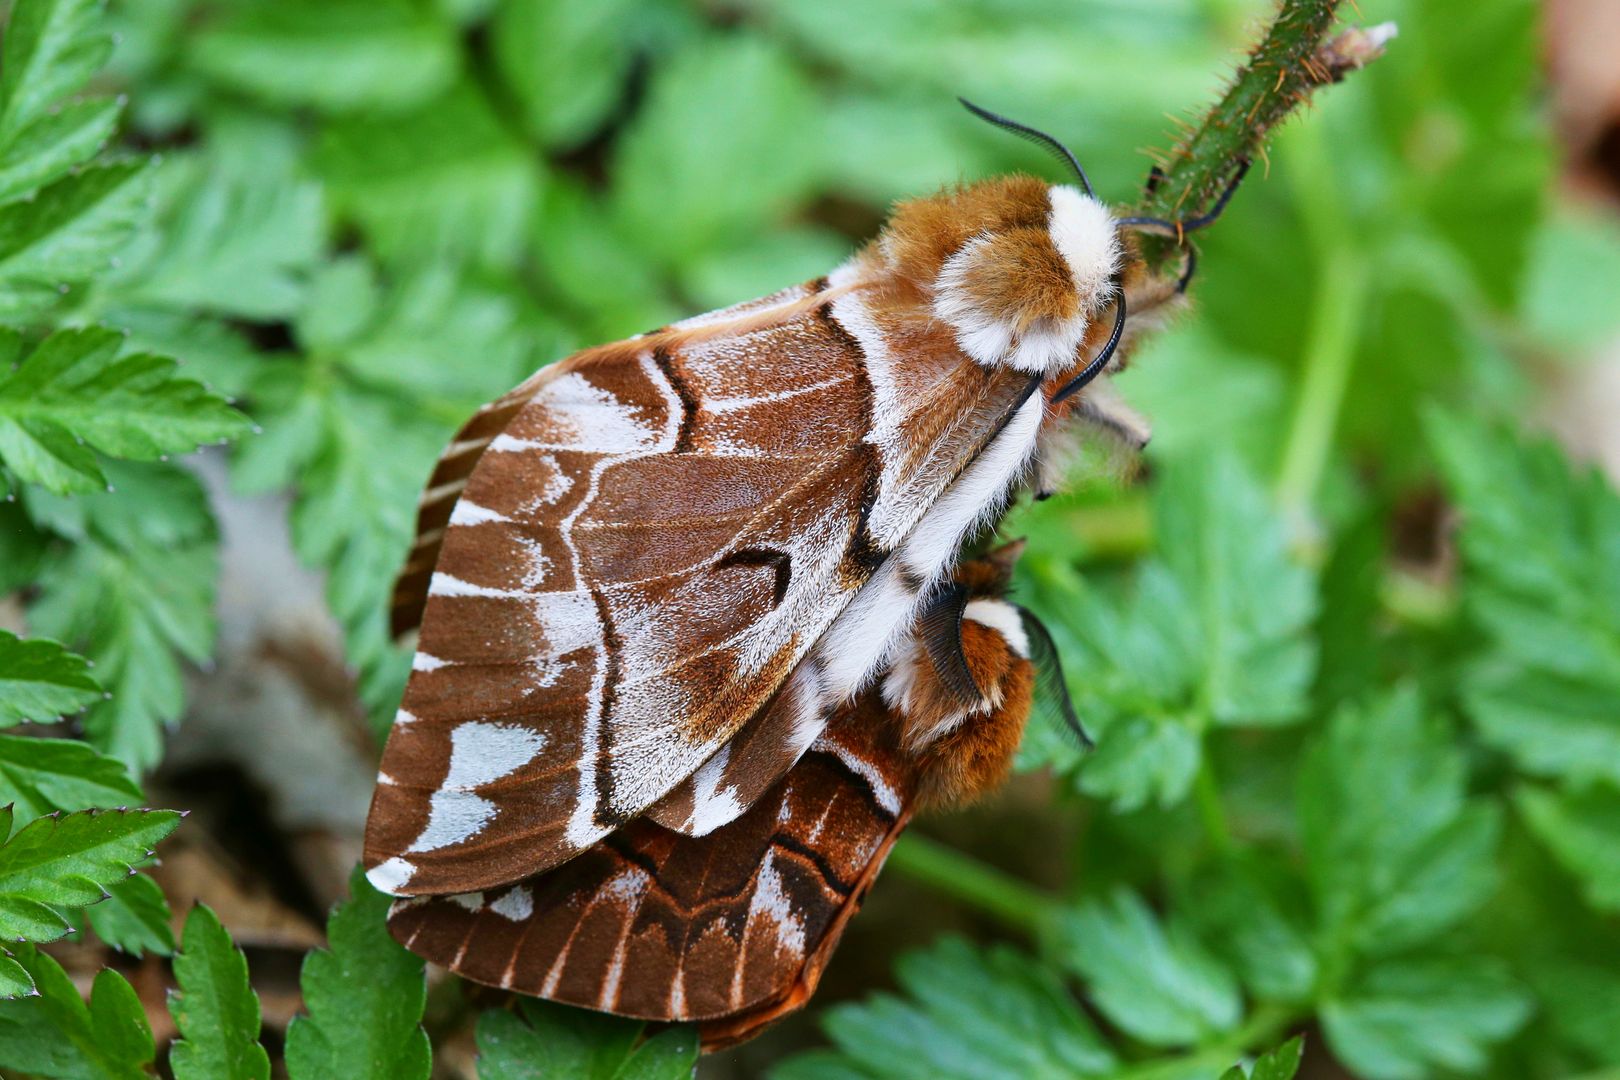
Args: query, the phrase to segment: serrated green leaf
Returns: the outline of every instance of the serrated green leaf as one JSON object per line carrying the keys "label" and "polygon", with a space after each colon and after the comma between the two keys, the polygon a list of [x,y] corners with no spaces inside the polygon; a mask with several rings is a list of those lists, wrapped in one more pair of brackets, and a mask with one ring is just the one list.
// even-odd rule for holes
{"label": "serrated green leaf", "polygon": [[323,131],[314,166],[328,187],[337,213],[358,223],[381,254],[395,262],[434,257],[442,252],[465,253],[480,263],[507,266],[516,261],[540,185],[540,172],[532,154],[503,127],[481,89],[466,82],[403,116],[365,115],[330,122]]}
{"label": "serrated green leaf", "polygon": [[0,203],[11,201],[67,175],[73,168],[89,160],[102,150],[115,131],[122,108],[117,101],[105,98],[93,98],[69,104],[58,111],[48,113],[0,145]]}
{"label": "serrated green leaf", "polygon": [[0,849],[0,940],[52,941],[70,928],[56,907],[83,907],[103,900],[107,886],[132,874],[134,864],[144,861],[154,846],[180,823],[179,813],[163,810],[113,811],[83,811],[59,817],[40,817],[20,828]]}
{"label": "serrated green leaf", "polygon": [[1305,632],[1315,611],[1315,577],[1287,555],[1281,521],[1254,475],[1225,450],[1169,463],[1153,495],[1155,554],[1138,568],[1131,589],[1116,592],[1080,578],[1071,567],[1030,559],[1037,586],[1029,601],[1052,631],[1066,664],[1076,708],[1097,734],[1098,749],[1083,756],[1071,743],[1050,739],[1033,744],[1024,764],[1048,762],[1077,772],[1081,789],[1130,810],[1154,801],[1168,806],[1185,797],[1202,759],[1202,737],[1213,726],[1277,725],[1296,720],[1305,706],[1315,658],[1314,643]]}
{"label": "serrated green leaf", "polygon": [[680,264],[725,238],[744,235],[808,191],[817,178],[817,115],[809,87],[791,58],[759,39],[733,36],[681,51],[654,75],[647,98],[615,149],[616,184],[611,194],[620,222],[643,250],[670,264]]}
{"label": "serrated green leaf", "polygon": [[18,0],[11,11],[0,56],[0,146],[12,142],[18,134],[44,115],[52,104],[79,89],[105,63],[113,44],[103,25],[104,0]]}
{"label": "serrated green leaf", "polygon": [[0,1000],[31,996],[37,991],[32,977],[26,969],[8,953],[0,955]]}
{"label": "serrated green leaf", "polygon": [[1384,962],[1364,974],[1350,989],[1320,1006],[1324,1033],[1337,1058],[1367,1080],[1422,1080],[1441,1068],[1478,1076],[1487,1063],[1487,1047],[1513,1033],[1529,1017],[1532,1002],[1499,962],[1489,957],[1428,957]]}
{"label": "serrated green leaf", "polygon": [[123,336],[111,330],[91,328],[55,332],[26,355],[16,369],[0,377],[0,459],[24,481],[38,483],[55,493],[102,490],[106,481],[89,447],[115,457],[149,460],[241,434],[249,427],[244,416],[200,384],[178,376],[174,360],[147,354],[121,355]]}
{"label": "serrated green leaf", "polygon": [[80,710],[101,697],[101,687],[91,675],[84,659],[68,651],[58,643],[47,640],[23,640],[5,630],[0,630],[0,728],[27,721],[50,722]]}
{"label": "serrated green leaf", "polygon": [[1426,716],[1417,692],[1405,687],[1363,709],[1342,709],[1306,758],[1299,780],[1299,815],[1319,924],[1331,947],[1390,953],[1427,940],[1471,913],[1485,899],[1496,879],[1495,850],[1500,821],[1495,807],[1466,799],[1463,756],[1441,723]]}
{"label": "serrated green leaf", "polygon": [[199,312],[269,322],[292,315],[302,303],[305,280],[325,247],[325,201],[319,184],[292,163],[256,161],[249,165],[230,160],[223,152],[175,155],[166,158],[156,173],[158,215],[149,236],[122,256],[121,267],[104,281],[105,303],[113,306],[178,310],[193,318]]}
{"label": "serrated green leaf", "polygon": [[1234,855],[1212,863],[1193,876],[1179,894],[1182,900],[1179,906],[1213,952],[1227,961],[1257,998],[1268,1001],[1308,1002],[1320,971],[1306,927],[1305,902],[1289,871],[1254,855]]}
{"label": "serrated green leaf", "polygon": [[306,1013],[294,1017],[287,1034],[286,1061],[291,1080],[323,1080],[339,1076],[356,1080],[425,1080],[431,1069],[431,1050],[420,1022],[425,1003],[424,963],[391,939],[384,924],[391,900],[372,888],[358,867],[350,878],[350,899],[338,907],[328,923],[328,949],[317,949],[306,956],[301,977]]}
{"label": "serrated green leaf", "polygon": [[1242,1015],[1241,997],[1234,977],[1180,921],[1162,925],[1137,894],[1118,889],[1105,899],[1088,901],[1062,919],[1055,938],[1056,953],[1064,964],[1085,977],[1098,1007],[1122,1029],[1147,1043],[1164,1046],[1194,1043],[1235,1026]]}
{"label": "serrated green leaf", "polygon": [[611,0],[590,4],[558,4],[542,0],[508,0],[498,8],[491,30],[491,42],[496,68],[521,105],[528,128],[546,145],[568,147],[590,134],[619,102],[626,91],[625,82],[638,47],[635,33],[644,0]]}
{"label": "serrated green leaf", "polygon": [[1620,911],[1620,823],[1620,792],[1605,784],[1593,784],[1567,793],[1527,787],[1516,792],[1515,803],[1532,832],[1552,851],[1559,861],[1582,881],[1586,897],[1593,906],[1606,911]]}
{"label": "serrated green leaf", "polygon": [[1110,801],[1117,812],[1128,812],[1150,805],[1169,807],[1181,801],[1188,794],[1203,758],[1199,732],[1177,718],[1136,716],[1097,726],[1102,735],[1096,748],[1086,755],[1078,783],[1081,792]]}
{"label": "serrated green leaf", "polygon": [[17,961],[31,976],[37,988],[37,995],[0,1003],[0,1059],[9,1067],[46,1080],[150,1080],[155,1048],[152,1034],[136,991],[118,973],[104,968],[96,977],[88,1006],[59,964],[49,956],[25,945],[15,951]]}
{"label": "serrated green leaf", "polygon": [[261,0],[240,6],[191,39],[186,61],[193,70],[277,106],[311,106],[325,110],[392,109],[420,103],[453,81],[460,63],[453,26],[426,6],[398,0]]}
{"label": "serrated green leaf", "polygon": [[1303,1036],[1296,1036],[1277,1048],[1263,1055],[1247,1070],[1240,1066],[1234,1066],[1222,1075],[1221,1080],[1293,1080],[1302,1059],[1304,1040]]}
{"label": "serrated green leaf", "polygon": [[82,909],[83,916],[93,932],[106,944],[137,958],[148,952],[163,956],[170,955],[174,949],[173,933],[170,924],[171,909],[158,884],[146,874],[140,873],[108,885],[106,899]]}
{"label": "serrated green leaf", "polygon": [[1548,444],[1528,444],[1508,433],[1438,413],[1429,418],[1428,431],[1462,515],[1460,543],[1467,570],[1464,598],[1471,617],[1491,638],[1494,648],[1467,671],[1462,692],[1470,715],[1487,741],[1512,756],[1525,772],[1577,780],[1603,778],[1620,783],[1620,498],[1595,471],[1575,472],[1561,453]]}
{"label": "serrated green leaf", "polygon": [[927,950],[903,956],[896,970],[905,998],[879,994],[862,1003],[835,1006],[824,1013],[822,1025],[839,1050],[836,1055],[821,1053],[794,1059],[772,1071],[773,1080],[926,1076],[943,1080],[965,1080],[986,1076],[1073,1077],[1108,1075],[1115,1066],[1115,1058],[1053,971],[1031,958],[1003,945],[983,951],[957,938],[946,938]]}
{"label": "serrated green leaf", "polygon": [[0,805],[15,804],[18,815],[24,822],[54,811],[135,806],[142,800],[141,791],[121,761],[100,754],[79,740],[0,735]]}
{"label": "serrated green leaf", "polygon": [[642,1023],[570,1008],[532,999],[522,999],[519,1004],[522,1017],[503,1010],[488,1010],[479,1017],[477,1030],[479,1080],[536,1080],[556,1076],[577,1077],[581,1080],[685,1080],[691,1076],[699,1052],[695,1028],[680,1026],[641,1041]]}
{"label": "serrated green leaf", "polygon": [[170,1048],[169,1063],[177,1080],[268,1080],[270,1066],[268,1055],[258,1040],[260,1028],[260,1003],[249,982],[247,961],[209,907],[198,903],[187,917],[181,949],[172,963],[178,988],[169,998],[169,1008],[181,1036]]}
{"label": "serrated green leaf", "polygon": [[[66,640],[83,643],[84,652],[95,660],[98,680],[111,691],[111,698],[92,707],[85,717],[86,736],[94,746],[141,771],[161,758],[164,726],[178,720],[186,699],[180,660],[202,663],[211,655],[215,623],[213,606],[217,551],[211,536],[163,547],[133,536],[125,548],[115,548],[99,537],[74,547],[42,575],[43,596],[30,613],[36,626]],[[163,513],[162,503],[146,502],[148,513]]]}
{"label": "serrated green leaf", "polygon": [[50,310],[70,287],[107,268],[143,218],[149,185],[149,172],[143,163],[128,162],[91,168],[63,178],[40,191],[32,200],[0,206],[0,319],[9,322],[28,320]]}

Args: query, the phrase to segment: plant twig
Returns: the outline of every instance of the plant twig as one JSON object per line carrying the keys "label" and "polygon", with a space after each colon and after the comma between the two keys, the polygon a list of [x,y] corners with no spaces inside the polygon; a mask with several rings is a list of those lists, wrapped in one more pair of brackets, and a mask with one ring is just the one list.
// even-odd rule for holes
{"label": "plant twig", "polygon": [[1015,930],[1036,935],[1054,918],[1059,906],[1056,900],[1022,881],[951,847],[916,833],[908,833],[894,847],[886,864],[889,868],[990,915]]}
{"label": "plant twig", "polygon": [[[1257,157],[1268,132],[1305,102],[1316,88],[1337,81],[1379,56],[1394,33],[1393,23],[1365,29],[1351,28],[1327,39],[1342,0],[1283,0],[1274,21],[1218,102],[1161,163],[1162,176],[1156,187],[1146,194],[1135,210],[1136,214],[1179,221],[1195,217],[1212,208],[1243,162]],[[1142,252],[1151,270],[1161,272],[1176,244],[1171,238],[1147,237]]]}

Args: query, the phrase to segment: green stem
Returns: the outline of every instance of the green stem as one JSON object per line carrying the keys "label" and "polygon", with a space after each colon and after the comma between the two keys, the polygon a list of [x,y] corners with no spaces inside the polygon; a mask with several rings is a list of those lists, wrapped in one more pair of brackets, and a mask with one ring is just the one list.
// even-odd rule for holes
{"label": "green stem", "polygon": [[1303,376],[1277,482],[1278,498],[1286,512],[1303,512],[1311,504],[1326,468],[1349,382],[1357,345],[1360,318],[1369,290],[1369,273],[1364,257],[1353,248],[1341,247],[1327,254],[1326,264],[1313,298],[1304,356]]}
{"label": "green stem", "polygon": [[994,917],[1013,929],[1035,935],[1056,916],[1059,906],[1057,901],[1022,881],[957,850],[917,833],[908,833],[893,847],[886,865],[910,878]]}
{"label": "green stem", "polygon": [[1208,1068],[1212,1077],[1249,1054],[1269,1050],[1279,1043],[1290,1028],[1300,1022],[1301,1014],[1285,1006],[1264,1004],[1257,1007],[1240,1027],[1216,1044],[1182,1054],[1143,1062],[1120,1069],[1114,1074],[1115,1080],[1166,1080],[1187,1075],[1195,1070]]}
{"label": "green stem", "polygon": [[[1241,161],[1257,158],[1268,132],[1300,106],[1316,88],[1335,81],[1379,55],[1386,35],[1352,30],[1325,41],[1342,0],[1282,0],[1276,18],[1220,99],[1163,163],[1163,178],[1155,190],[1144,197],[1135,210],[1140,215],[1176,220],[1190,219],[1209,210],[1232,179]],[[1152,271],[1162,271],[1176,247],[1174,239],[1150,237],[1143,242],[1143,255]]]}
{"label": "green stem", "polygon": [[1221,854],[1229,854],[1234,848],[1234,842],[1221,797],[1219,787],[1206,750],[1195,780],[1194,791],[1198,811],[1205,830],[1213,847]]}

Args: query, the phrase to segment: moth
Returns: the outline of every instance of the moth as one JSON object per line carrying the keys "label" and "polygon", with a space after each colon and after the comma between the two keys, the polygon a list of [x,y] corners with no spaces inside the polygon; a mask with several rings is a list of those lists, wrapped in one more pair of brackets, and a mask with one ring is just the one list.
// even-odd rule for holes
{"label": "moth", "polygon": [[1077,184],[1010,175],[898,204],[880,235],[824,278],[562,359],[476,412],[439,459],[420,504],[417,540],[395,589],[394,628],[421,627],[409,681],[383,753],[363,854],[370,882],[397,897],[389,927],[409,947],[476,981],[647,1019],[704,1021],[711,1045],[742,1037],[802,1002],[899,830],[917,806],[968,798],[998,781],[1030,711],[1031,631],[1006,602],[996,560],[957,562],[965,543],[996,520],[1017,490],[1050,491],[1067,433],[1077,429],[1140,448],[1148,429],[1107,384],[1137,336],[1184,292],[1192,254],[1179,281],[1150,274],[1136,252],[1136,230],[1184,237],[1223,208],[1188,222],[1114,216],[1094,195],[1075,157],[1052,137],[968,105],[980,116],[1059,153]]}

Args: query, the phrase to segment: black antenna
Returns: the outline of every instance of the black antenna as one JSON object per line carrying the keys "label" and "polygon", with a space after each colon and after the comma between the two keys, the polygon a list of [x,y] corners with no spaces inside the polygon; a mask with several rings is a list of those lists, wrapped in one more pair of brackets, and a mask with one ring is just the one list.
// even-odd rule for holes
{"label": "black antenna", "polygon": [[1094,197],[1088,177],[1073,153],[1062,143],[1051,135],[982,108],[959,96],[960,103],[975,115],[1000,128],[1043,147],[1061,158],[1072,170],[1087,195]]}
{"label": "black antenna", "polygon": [[1120,341],[1126,316],[1126,304],[1123,288],[1119,288],[1116,299],[1116,317],[1110,337],[1104,347],[1081,372],[1056,392],[1051,399],[1051,404],[1057,404],[1082,389],[1097,377],[1104,369],[1114,353]]}

